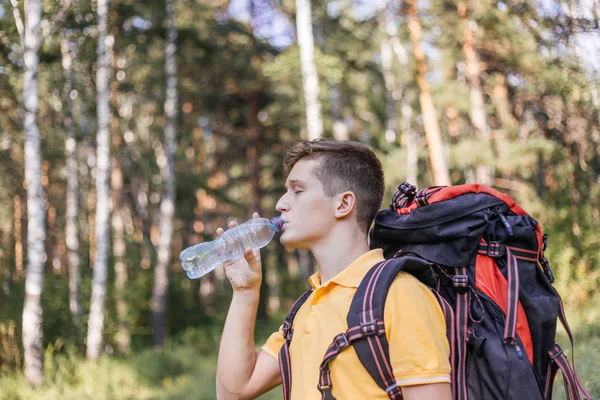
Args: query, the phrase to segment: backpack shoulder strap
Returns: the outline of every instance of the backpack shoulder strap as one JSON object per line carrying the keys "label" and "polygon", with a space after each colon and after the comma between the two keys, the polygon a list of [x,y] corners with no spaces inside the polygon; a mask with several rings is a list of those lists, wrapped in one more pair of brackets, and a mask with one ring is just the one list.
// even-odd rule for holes
{"label": "backpack shoulder strap", "polygon": [[392,399],[401,397],[401,390],[396,385],[396,380],[393,374],[389,356],[389,347],[385,332],[375,328],[383,323],[385,301],[390,287],[397,274],[401,271],[409,272],[428,285],[432,284],[430,278],[432,274],[431,267],[428,262],[421,258],[409,255],[404,255],[382,263],[378,264],[369,271],[359,286],[351,304],[347,320],[349,330],[357,326],[366,335],[365,340],[359,340],[353,343],[356,352],[363,365],[375,381],[388,395]]}
{"label": "backpack shoulder strap", "polygon": [[284,395],[284,400],[289,400],[291,395],[291,368],[290,351],[289,351],[293,334],[293,322],[298,311],[312,293],[312,288],[310,288],[301,295],[292,306],[284,321],[282,330],[284,341],[279,353],[279,365]]}

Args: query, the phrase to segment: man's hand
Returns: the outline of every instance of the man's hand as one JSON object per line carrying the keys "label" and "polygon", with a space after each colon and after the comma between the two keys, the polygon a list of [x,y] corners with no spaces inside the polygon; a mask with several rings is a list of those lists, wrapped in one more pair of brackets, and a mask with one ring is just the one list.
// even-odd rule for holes
{"label": "man's hand", "polygon": [[[224,263],[225,271],[234,291],[232,300],[223,331],[218,358],[216,387],[217,391],[217,399],[253,399],[282,383],[277,361],[262,351],[255,353],[254,330],[262,277],[262,269],[259,251],[253,252],[251,248],[246,248],[244,257],[239,260]],[[216,232],[219,237],[225,232],[220,227]],[[228,227],[233,228],[238,224],[231,222]],[[254,213],[252,218],[259,218],[259,213]]]}
{"label": "man's hand", "polygon": [[[257,290],[260,288],[262,277],[262,268],[259,250],[253,251],[250,247],[246,247],[244,255],[244,258],[234,261],[228,261],[224,263],[225,271],[234,291]],[[220,226],[217,230],[217,236],[219,237],[225,232]],[[229,229],[236,227],[238,224],[232,221],[229,225]],[[259,214],[255,212],[251,218],[259,218]]]}

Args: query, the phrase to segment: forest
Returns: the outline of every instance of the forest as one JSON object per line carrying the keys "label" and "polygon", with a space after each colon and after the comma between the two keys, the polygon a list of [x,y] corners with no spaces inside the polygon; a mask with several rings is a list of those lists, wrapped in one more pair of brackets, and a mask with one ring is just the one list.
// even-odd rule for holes
{"label": "forest", "polygon": [[[194,281],[182,269],[178,254],[190,245],[215,239],[217,228],[249,219],[254,211],[265,217],[276,216],[275,204],[285,190],[284,154],[294,142],[322,137],[358,141],[371,146],[384,164],[386,189],[382,208],[386,208],[399,184],[406,181],[419,187],[483,183],[510,195],[540,223],[549,240],[546,251],[575,336],[575,361],[580,378],[593,395],[600,397],[600,131],[600,0],[0,0],[0,399],[215,399],[216,351],[233,290],[222,268]],[[288,249],[275,240],[262,250],[263,271],[256,337],[257,350],[277,328],[317,267],[309,251]],[[566,353],[573,353],[563,330],[557,335]],[[281,389],[274,389],[261,399],[282,399]],[[567,398],[557,381],[558,398]]]}

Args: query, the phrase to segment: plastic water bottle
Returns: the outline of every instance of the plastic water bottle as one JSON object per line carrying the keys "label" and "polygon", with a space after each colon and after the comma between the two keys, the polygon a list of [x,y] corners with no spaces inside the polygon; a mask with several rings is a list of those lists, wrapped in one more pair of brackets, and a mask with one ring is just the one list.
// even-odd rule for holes
{"label": "plastic water bottle", "polygon": [[183,269],[187,272],[188,277],[192,279],[200,278],[213,270],[226,261],[239,259],[243,257],[246,248],[250,247],[254,250],[260,249],[268,244],[283,225],[283,221],[281,217],[275,217],[270,219],[262,218],[253,218],[244,223],[226,231],[218,238],[214,241],[201,243],[187,248],[181,252],[179,257],[181,261]]}

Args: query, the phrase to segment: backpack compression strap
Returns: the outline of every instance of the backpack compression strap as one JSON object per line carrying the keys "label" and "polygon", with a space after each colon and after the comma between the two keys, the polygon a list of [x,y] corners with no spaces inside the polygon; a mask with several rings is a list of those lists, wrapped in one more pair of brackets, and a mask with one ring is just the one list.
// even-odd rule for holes
{"label": "backpack compression strap", "polygon": [[293,335],[293,328],[292,328],[294,319],[298,311],[312,293],[312,288],[302,294],[296,301],[291,308],[289,313],[284,320],[282,331],[284,339],[284,343],[279,353],[279,366],[282,379],[282,384],[284,395],[284,400],[289,400],[291,393],[291,383],[292,385],[291,374],[290,345]]}

